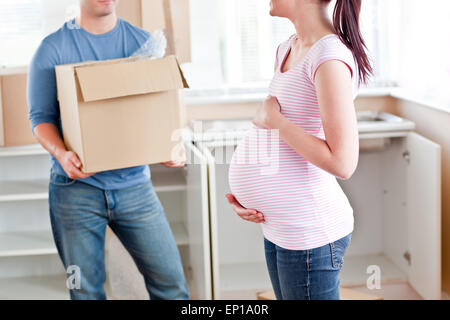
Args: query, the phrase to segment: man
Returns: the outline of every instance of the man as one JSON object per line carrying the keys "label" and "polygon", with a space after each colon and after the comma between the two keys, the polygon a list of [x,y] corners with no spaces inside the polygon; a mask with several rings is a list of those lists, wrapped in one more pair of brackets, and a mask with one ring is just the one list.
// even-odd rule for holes
{"label": "man", "polygon": [[[104,256],[105,229],[108,224],[131,255],[143,276],[151,299],[188,299],[188,292],[179,253],[163,209],[151,183],[149,166],[144,166],[94,173],[82,173],[79,157],[64,147],[56,86],[55,66],[89,60],[102,60],[128,57],[138,50],[143,44],[152,39],[149,33],[130,24],[116,16],[115,7],[118,0],[80,0],[81,18],[67,22],[59,30],[45,38],[35,54],[30,67],[28,90],[29,115],[34,135],[43,147],[51,153],[52,166],[49,190],[50,215],[53,235],[60,257],[66,269],[80,271],[81,288],[70,288],[71,299],[105,299],[104,284],[106,278]],[[185,162],[166,162],[166,167],[181,167]]]}

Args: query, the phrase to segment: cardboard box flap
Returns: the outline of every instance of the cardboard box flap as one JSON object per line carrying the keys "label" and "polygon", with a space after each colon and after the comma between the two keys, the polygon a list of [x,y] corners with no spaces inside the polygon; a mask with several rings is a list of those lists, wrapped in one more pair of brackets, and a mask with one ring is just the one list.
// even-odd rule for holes
{"label": "cardboard box flap", "polygon": [[116,60],[112,63],[108,61],[91,64],[76,66],[75,71],[81,90],[84,102],[88,102],[141,94],[186,88],[189,88],[175,56],[169,56],[164,58],[151,60],[140,57],[136,58],[128,58]]}

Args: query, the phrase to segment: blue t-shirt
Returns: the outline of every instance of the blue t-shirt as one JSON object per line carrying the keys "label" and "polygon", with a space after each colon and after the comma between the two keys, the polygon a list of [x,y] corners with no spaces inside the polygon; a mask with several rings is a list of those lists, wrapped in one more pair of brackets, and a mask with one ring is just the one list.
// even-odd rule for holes
{"label": "blue t-shirt", "polygon": [[[132,55],[147,42],[154,40],[148,32],[134,26],[119,17],[116,26],[110,31],[104,34],[92,34],[81,28],[74,20],[67,22],[57,31],[51,34],[44,39],[34,56],[31,63],[28,78],[28,90],[27,94],[29,109],[29,114],[32,130],[40,123],[52,123],[58,127],[62,137],[62,130],[57,92],[55,69],[56,65],[76,63],[91,60],[104,60],[128,57]],[[150,173],[149,166],[139,166],[130,168],[100,172],[88,178],[79,180],[102,189],[118,189],[125,188],[140,184],[150,179]],[[52,169],[57,174],[68,176],[55,158],[51,155]]]}

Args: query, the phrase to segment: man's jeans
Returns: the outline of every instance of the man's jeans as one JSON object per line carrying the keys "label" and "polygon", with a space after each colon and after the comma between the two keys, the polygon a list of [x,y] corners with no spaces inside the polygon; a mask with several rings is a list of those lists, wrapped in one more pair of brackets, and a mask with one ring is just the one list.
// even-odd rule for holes
{"label": "man's jeans", "polygon": [[333,242],[320,247],[308,250],[290,250],[279,247],[264,237],[264,243],[267,266],[272,284],[277,300],[339,300],[339,286],[340,282],[339,278],[339,274],[343,266],[345,252],[351,242],[352,232],[346,236]]}
{"label": "man's jeans", "polygon": [[103,190],[52,172],[49,189],[50,216],[54,240],[63,263],[66,269],[71,266],[77,266],[81,273],[81,289],[70,289],[71,299],[106,299],[104,288],[104,283],[106,279],[105,266],[105,233],[107,224],[113,230],[133,258],[143,276],[151,299],[189,299],[188,292],[178,249],[161,204],[154,190],[151,182],[128,188],[115,190]]}

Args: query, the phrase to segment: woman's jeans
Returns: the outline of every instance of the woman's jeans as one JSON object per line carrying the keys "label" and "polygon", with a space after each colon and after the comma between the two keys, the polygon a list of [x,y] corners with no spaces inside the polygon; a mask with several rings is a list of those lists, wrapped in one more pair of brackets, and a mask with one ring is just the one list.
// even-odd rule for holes
{"label": "woman's jeans", "polygon": [[80,270],[81,287],[70,289],[71,299],[106,299],[104,288],[104,283],[106,279],[105,268],[105,233],[107,224],[113,230],[132,257],[143,276],[151,299],[189,299],[188,292],[178,249],[161,204],[154,190],[151,182],[128,188],[115,190],[103,190],[52,172],[49,189],[50,217],[55,244],[66,270]]}
{"label": "woman's jeans", "polygon": [[277,300],[339,300],[339,273],[342,268],[344,260],[343,256],[351,241],[352,232],[350,234],[336,241],[320,247],[308,250],[288,250],[280,247],[271,242],[266,239],[264,241],[266,260],[271,281]]}

